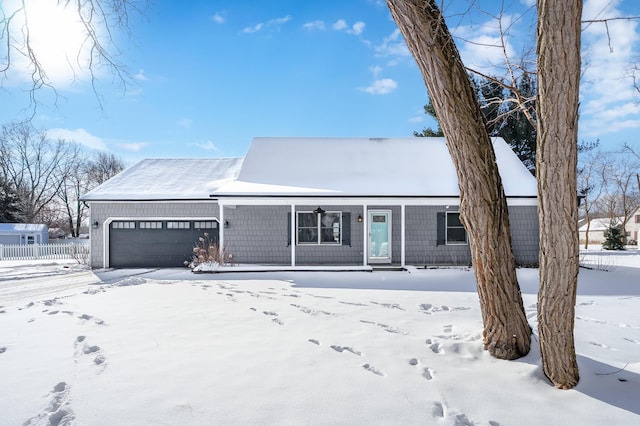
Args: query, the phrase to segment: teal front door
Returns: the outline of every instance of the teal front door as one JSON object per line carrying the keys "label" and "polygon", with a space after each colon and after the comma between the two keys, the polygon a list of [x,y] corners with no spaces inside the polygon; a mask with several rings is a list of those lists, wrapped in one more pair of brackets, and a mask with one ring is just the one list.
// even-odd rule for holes
{"label": "teal front door", "polygon": [[368,213],[369,234],[368,247],[368,259],[369,263],[391,263],[391,248],[392,244],[391,233],[391,211],[373,210]]}

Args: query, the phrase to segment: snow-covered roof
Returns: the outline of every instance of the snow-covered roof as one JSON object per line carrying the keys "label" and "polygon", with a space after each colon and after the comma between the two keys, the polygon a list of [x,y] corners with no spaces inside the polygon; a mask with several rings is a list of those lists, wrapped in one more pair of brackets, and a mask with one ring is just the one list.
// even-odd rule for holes
{"label": "snow-covered roof", "polygon": [[34,232],[38,232],[47,231],[47,226],[43,224],[34,224],[12,223],[0,223],[0,232],[29,232],[33,233]]}
{"label": "snow-covered roof", "polygon": [[[254,138],[237,179],[224,185],[211,195],[216,197],[233,196],[331,196],[346,197],[351,196],[444,197],[459,196],[456,171],[443,138],[414,138]],[[510,197],[536,197],[537,191],[535,179],[502,138],[494,138],[493,142],[499,168],[506,195]]]}
{"label": "snow-covered roof", "polygon": [[[620,217],[616,217],[612,218],[607,217],[605,218],[595,218],[590,221],[589,231],[604,231],[610,228],[612,225],[615,226],[622,224],[624,218]],[[579,232],[586,232],[588,223],[586,223],[579,227]]]}
{"label": "snow-covered roof", "polygon": [[82,197],[83,201],[152,200],[186,200],[209,199],[209,195],[222,185],[230,182],[236,178],[242,164],[242,158],[232,158],[214,159],[145,159],[133,165],[86,194]]}

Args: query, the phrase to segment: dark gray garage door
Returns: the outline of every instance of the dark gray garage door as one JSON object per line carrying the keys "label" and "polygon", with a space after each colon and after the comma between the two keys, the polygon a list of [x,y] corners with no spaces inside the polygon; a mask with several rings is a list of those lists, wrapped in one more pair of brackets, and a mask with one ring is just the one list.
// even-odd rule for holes
{"label": "dark gray garage door", "polygon": [[167,221],[154,221],[148,220],[128,221],[113,221],[110,226],[109,251],[110,267],[173,267],[184,266],[184,262],[191,260],[191,254],[196,243],[206,232],[213,241],[218,242],[218,222],[214,220],[192,221],[181,220]]}

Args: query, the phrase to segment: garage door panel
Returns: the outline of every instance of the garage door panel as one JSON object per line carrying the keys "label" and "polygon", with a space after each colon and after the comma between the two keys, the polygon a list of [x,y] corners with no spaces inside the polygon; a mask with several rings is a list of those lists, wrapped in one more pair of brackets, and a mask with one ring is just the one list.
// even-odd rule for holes
{"label": "garage door panel", "polygon": [[109,249],[110,255],[110,266],[115,267],[175,267],[184,266],[184,262],[192,259],[193,248],[206,231],[214,241],[218,241],[218,229],[168,229],[163,225],[161,229],[140,229],[137,222],[134,229],[115,229],[111,226],[110,233]]}

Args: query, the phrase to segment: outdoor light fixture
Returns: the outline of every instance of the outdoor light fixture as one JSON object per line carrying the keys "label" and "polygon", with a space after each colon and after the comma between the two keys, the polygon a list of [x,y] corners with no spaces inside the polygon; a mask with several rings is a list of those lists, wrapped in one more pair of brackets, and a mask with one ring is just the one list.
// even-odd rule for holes
{"label": "outdoor light fixture", "polygon": [[322,214],[325,213],[325,209],[324,211],[321,207],[318,207],[318,208],[314,210],[314,213],[318,214]]}
{"label": "outdoor light fixture", "polygon": [[362,215],[359,215],[357,218],[357,222],[360,223],[364,222],[363,221],[363,219]]}
{"label": "outdoor light fixture", "polygon": [[93,229],[97,229],[99,227],[99,223],[98,221],[94,221],[92,224]]}
{"label": "outdoor light fixture", "polygon": [[224,228],[229,228],[230,226],[230,224],[228,220],[225,220],[224,224]]}

